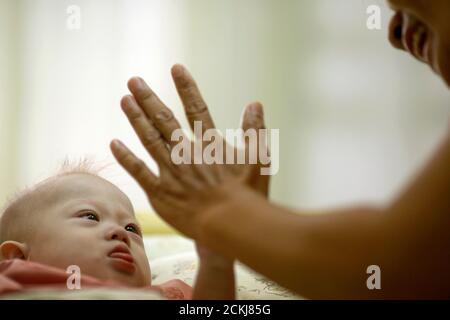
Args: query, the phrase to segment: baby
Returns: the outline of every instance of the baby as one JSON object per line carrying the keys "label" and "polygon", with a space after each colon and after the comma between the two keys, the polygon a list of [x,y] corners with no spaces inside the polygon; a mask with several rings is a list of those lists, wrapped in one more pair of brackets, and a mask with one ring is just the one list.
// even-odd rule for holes
{"label": "baby", "polygon": [[[193,296],[204,299],[209,297],[216,299],[234,299],[234,285],[233,262],[207,251],[202,258],[200,249],[200,269],[194,291],[189,286],[180,280],[174,280],[160,286],[151,286],[151,271],[145,251],[141,230],[135,217],[133,207],[128,197],[114,185],[94,173],[78,168],[55,176],[40,183],[20,196],[7,207],[0,218],[0,288],[0,294],[13,291],[15,287],[24,288],[40,286],[59,285],[65,288],[68,275],[65,269],[74,265],[78,267],[83,277],[82,284],[89,286],[101,286],[112,285],[147,288],[159,291],[167,298],[189,299]],[[40,278],[27,283],[19,283],[25,278],[22,273]],[[11,288],[10,283],[15,283]]]}

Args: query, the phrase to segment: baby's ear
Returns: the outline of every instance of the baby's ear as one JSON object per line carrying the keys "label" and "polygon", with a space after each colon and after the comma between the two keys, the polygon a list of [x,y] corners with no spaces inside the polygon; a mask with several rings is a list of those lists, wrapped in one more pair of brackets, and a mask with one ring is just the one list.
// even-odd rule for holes
{"label": "baby's ear", "polygon": [[19,259],[26,259],[28,254],[28,247],[26,244],[15,241],[6,241],[1,244],[0,245],[0,260]]}

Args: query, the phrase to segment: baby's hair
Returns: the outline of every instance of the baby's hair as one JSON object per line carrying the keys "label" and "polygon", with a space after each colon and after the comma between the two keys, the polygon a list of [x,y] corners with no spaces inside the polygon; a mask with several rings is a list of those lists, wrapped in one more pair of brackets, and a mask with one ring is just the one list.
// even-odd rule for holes
{"label": "baby's hair", "polygon": [[9,207],[15,202],[16,202],[22,198],[26,195],[34,191],[46,183],[50,180],[56,177],[80,173],[91,174],[89,175],[100,176],[101,172],[106,166],[99,167],[92,159],[87,157],[84,157],[79,159],[74,160],[67,158],[63,160],[54,174],[47,178],[35,184],[31,187],[27,186],[19,191],[15,192],[12,196],[8,197],[1,211],[0,218],[7,209]]}
{"label": "baby's hair", "polygon": [[100,176],[102,171],[110,165],[100,165],[91,158],[85,157],[77,160],[72,160],[68,158],[63,161],[59,167],[55,176],[61,176],[79,173],[84,173],[96,176]]}
{"label": "baby's hair", "polygon": [[101,172],[110,165],[100,165],[91,158],[87,157],[73,160],[68,158],[64,159],[57,169],[55,174],[41,181],[30,187],[26,187],[8,198],[0,213],[0,244],[10,238],[20,226],[15,225],[11,222],[16,222],[16,220],[20,220],[19,216],[25,211],[26,212],[33,208],[36,201],[35,197],[32,196],[44,186],[56,178],[74,174],[86,174],[98,177],[101,177]]}

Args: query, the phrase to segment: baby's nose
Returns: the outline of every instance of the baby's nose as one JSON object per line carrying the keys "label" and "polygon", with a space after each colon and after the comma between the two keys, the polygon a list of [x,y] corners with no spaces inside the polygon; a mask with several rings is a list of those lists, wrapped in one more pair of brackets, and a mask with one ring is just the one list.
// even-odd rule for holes
{"label": "baby's nose", "polygon": [[120,227],[113,227],[108,234],[108,240],[117,240],[126,243],[129,247],[130,243],[129,237],[127,231]]}

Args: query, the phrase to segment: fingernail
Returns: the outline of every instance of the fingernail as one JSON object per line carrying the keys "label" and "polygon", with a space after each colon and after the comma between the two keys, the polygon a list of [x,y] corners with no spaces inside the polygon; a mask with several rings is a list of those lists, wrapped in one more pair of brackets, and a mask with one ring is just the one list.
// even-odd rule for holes
{"label": "fingernail", "polygon": [[175,77],[179,77],[183,76],[184,72],[184,70],[183,66],[182,66],[178,64],[173,67],[173,76]]}
{"label": "fingernail", "polygon": [[130,111],[133,107],[133,101],[131,96],[127,95],[128,96],[124,96],[121,102],[121,106],[123,111],[126,112]]}
{"label": "fingernail", "polygon": [[117,149],[121,149],[121,150],[123,149],[122,145],[120,141],[115,139],[115,140],[112,141],[112,143],[113,147]]}
{"label": "fingernail", "polygon": [[139,77],[134,77],[129,83],[129,87],[131,91],[140,91],[145,90],[147,86],[146,85],[143,79]]}
{"label": "fingernail", "polygon": [[137,85],[139,90],[146,90],[147,88],[147,86],[145,82],[142,78],[138,78]]}
{"label": "fingernail", "polygon": [[262,113],[262,109],[260,104],[256,103],[254,103],[249,106],[249,112],[254,115],[258,115]]}

